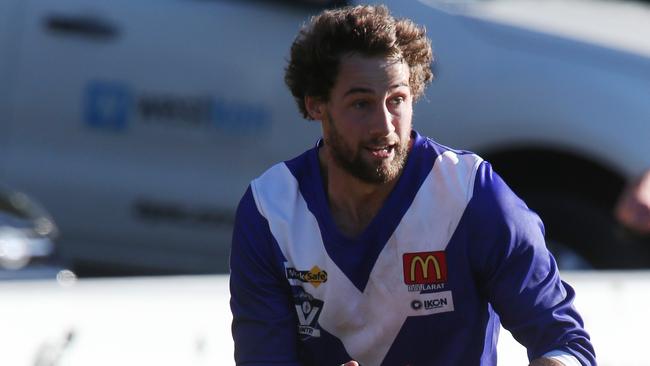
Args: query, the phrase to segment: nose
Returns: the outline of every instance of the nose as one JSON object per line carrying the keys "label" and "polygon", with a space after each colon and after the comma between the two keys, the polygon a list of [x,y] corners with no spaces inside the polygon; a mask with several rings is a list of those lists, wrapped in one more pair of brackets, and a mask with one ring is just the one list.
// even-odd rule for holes
{"label": "nose", "polygon": [[370,130],[370,134],[374,137],[384,137],[390,134],[395,131],[394,120],[396,118],[390,111],[387,107],[386,104],[382,104],[375,112],[372,121],[372,125]]}

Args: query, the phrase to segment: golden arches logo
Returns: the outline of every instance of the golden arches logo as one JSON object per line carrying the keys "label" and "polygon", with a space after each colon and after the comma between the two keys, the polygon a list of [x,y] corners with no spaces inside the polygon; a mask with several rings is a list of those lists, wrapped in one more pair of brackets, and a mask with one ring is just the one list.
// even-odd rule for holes
{"label": "golden arches logo", "polygon": [[420,256],[416,256],[412,259],[411,263],[410,274],[410,280],[415,282],[416,278],[415,273],[416,268],[416,264],[419,263],[421,268],[424,279],[428,279],[429,271],[429,263],[432,262],[434,267],[437,280],[441,280],[442,276],[439,261],[432,255],[428,255],[425,260]]}
{"label": "golden arches logo", "polygon": [[429,252],[403,253],[403,264],[404,280],[407,285],[442,283],[447,281],[447,267],[445,251],[433,251]]}

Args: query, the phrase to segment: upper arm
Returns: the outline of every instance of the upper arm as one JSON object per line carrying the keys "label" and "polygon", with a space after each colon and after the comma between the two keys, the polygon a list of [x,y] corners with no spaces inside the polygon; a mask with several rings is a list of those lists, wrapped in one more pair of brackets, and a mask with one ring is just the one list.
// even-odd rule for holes
{"label": "upper arm", "polygon": [[595,364],[593,348],[584,329],[582,319],[572,304],[575,294],[572,288],[561,280],[555,260],[546,248],[542,223],[539,219],[507,186],[491,169],[488,163],[483,163],[479,170],[471,204],[475,220],[482,220],[474,234],[477,247],[472,249],[473,261],[482,290],[500,317],[502,323],[528,351],[529,359],[535,359],[552,350],[561,349],[573,354],[585,365]]}
{"label": "upper arm", "polygon": [[235,359],[237,364],[258,365],[298,365],[297,356],[296,317],[291,298],[288,284],[284,278],[282,254],[279,250],[264,218],[257,210],[250,187],[242,199],[238,208],[233,235],[230,262],[230,287],[231,297],[230,304],[233,315],[232,332],[235,344]]}

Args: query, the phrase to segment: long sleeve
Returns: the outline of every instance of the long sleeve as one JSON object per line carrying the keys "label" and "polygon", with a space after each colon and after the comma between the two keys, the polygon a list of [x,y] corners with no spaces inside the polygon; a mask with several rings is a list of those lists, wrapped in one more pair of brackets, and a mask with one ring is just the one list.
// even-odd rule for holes
{"label": "long sleeve", "polygon": [[284,277],[283,258],[269,229],[267,220],[258,212],[250,187],[249,187],[239,204],[234,228],[230,261],[230,287],[231,297],[230,304],[233,315],[232,332],[235,344],[235,360],[237,365],[260,365],[299,366],[297,354],[297,327],[296,312],[292,302],[289,287]]}
{"label": "long sleeve", "polygon": [[483,292],[499,316],[504,327],[512,333],[515,339],[527,348],[529,359],[534,359],[554,350],[562,350],[574,356],[584,365],[596,365],[594,350],[579,314],[573,305],[575,291],[560,279],[559,272],[554,259],[545,246],[543,227],[539,219],[507,186],[485,161],[477,173],[472,200],[469,206],[471,218],[477,222],[476,229],[473,233],[475,246],[472,250],[474,268]]}

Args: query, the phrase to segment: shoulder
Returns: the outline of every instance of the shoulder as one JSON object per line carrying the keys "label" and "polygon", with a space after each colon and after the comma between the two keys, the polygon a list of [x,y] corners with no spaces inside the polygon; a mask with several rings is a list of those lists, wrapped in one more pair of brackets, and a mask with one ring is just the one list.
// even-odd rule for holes
{"label": "shoulder", "polygon": [[434,156],[435,160],[435,165],[439,165],[439,168],[442,168],[455,170],[468,168],[475,171],[478,166],[483,160],[478,154],[470,151],[452,148],[439,143],[429,137],[417,135],[415,145],[416,154],[425,154]]}
{"label": "shoulder", "polygon": [[473,155],[478,156],[474,152],[462,149],[458,149],[442,144],[427,136],[416,135],[416,144],[436,153],[436,154],[440,155],[446,152],[452,153],[458,155]]}
{"label": "shoulder", "polygon": [[472,208],[485,216],[489,216],[492,220],[519,221],[529,221],[529,218],[537,219],[522,200],[517,196],[493,168],[489,162],[482,162],[477,171],[473,191],[473,203]]}
{"label": "shoulder", "polygon": [[472,197],[476,178],[480,171],[484,161],[480,156],[470,151],[454,149],[439,143],[430,138],[418,136],[414,150],[415,155],[426,156],[426,158],[434,160],[429,173],[428,185],[435,189],[439,189],[443,188],[448,191],[454,191],[460,193],[466,202]]}
{"label": "shoulder", "polygon": [[314,161],[316,152],[315,148],[309,150],[294,158],[274,165],[258,177],[251,181],[250,188],[252,196],[258,210],[265,218],[269,219],[269,216],[280,211],[284,211],[283,207],[290,207],[300,194],[300,186],[310,179],[314,173]]}
{"label": "shoulder", "polygon": [[451,148],[426,137],[421,137],[419,149],[435,156],[435,160],[431,173],[433,179],[430,182],[432,189],[440,189],[444,187],[447,194],[455,192],[459,199],[464,199],[467,204],[465,211],[466,219],[476,220],[474,227],[492,230],[499,228],[506,228],[522,230],[539,230],[539,219],[509,187],[493,168],[491,164],[476,153],[470,151]]}

